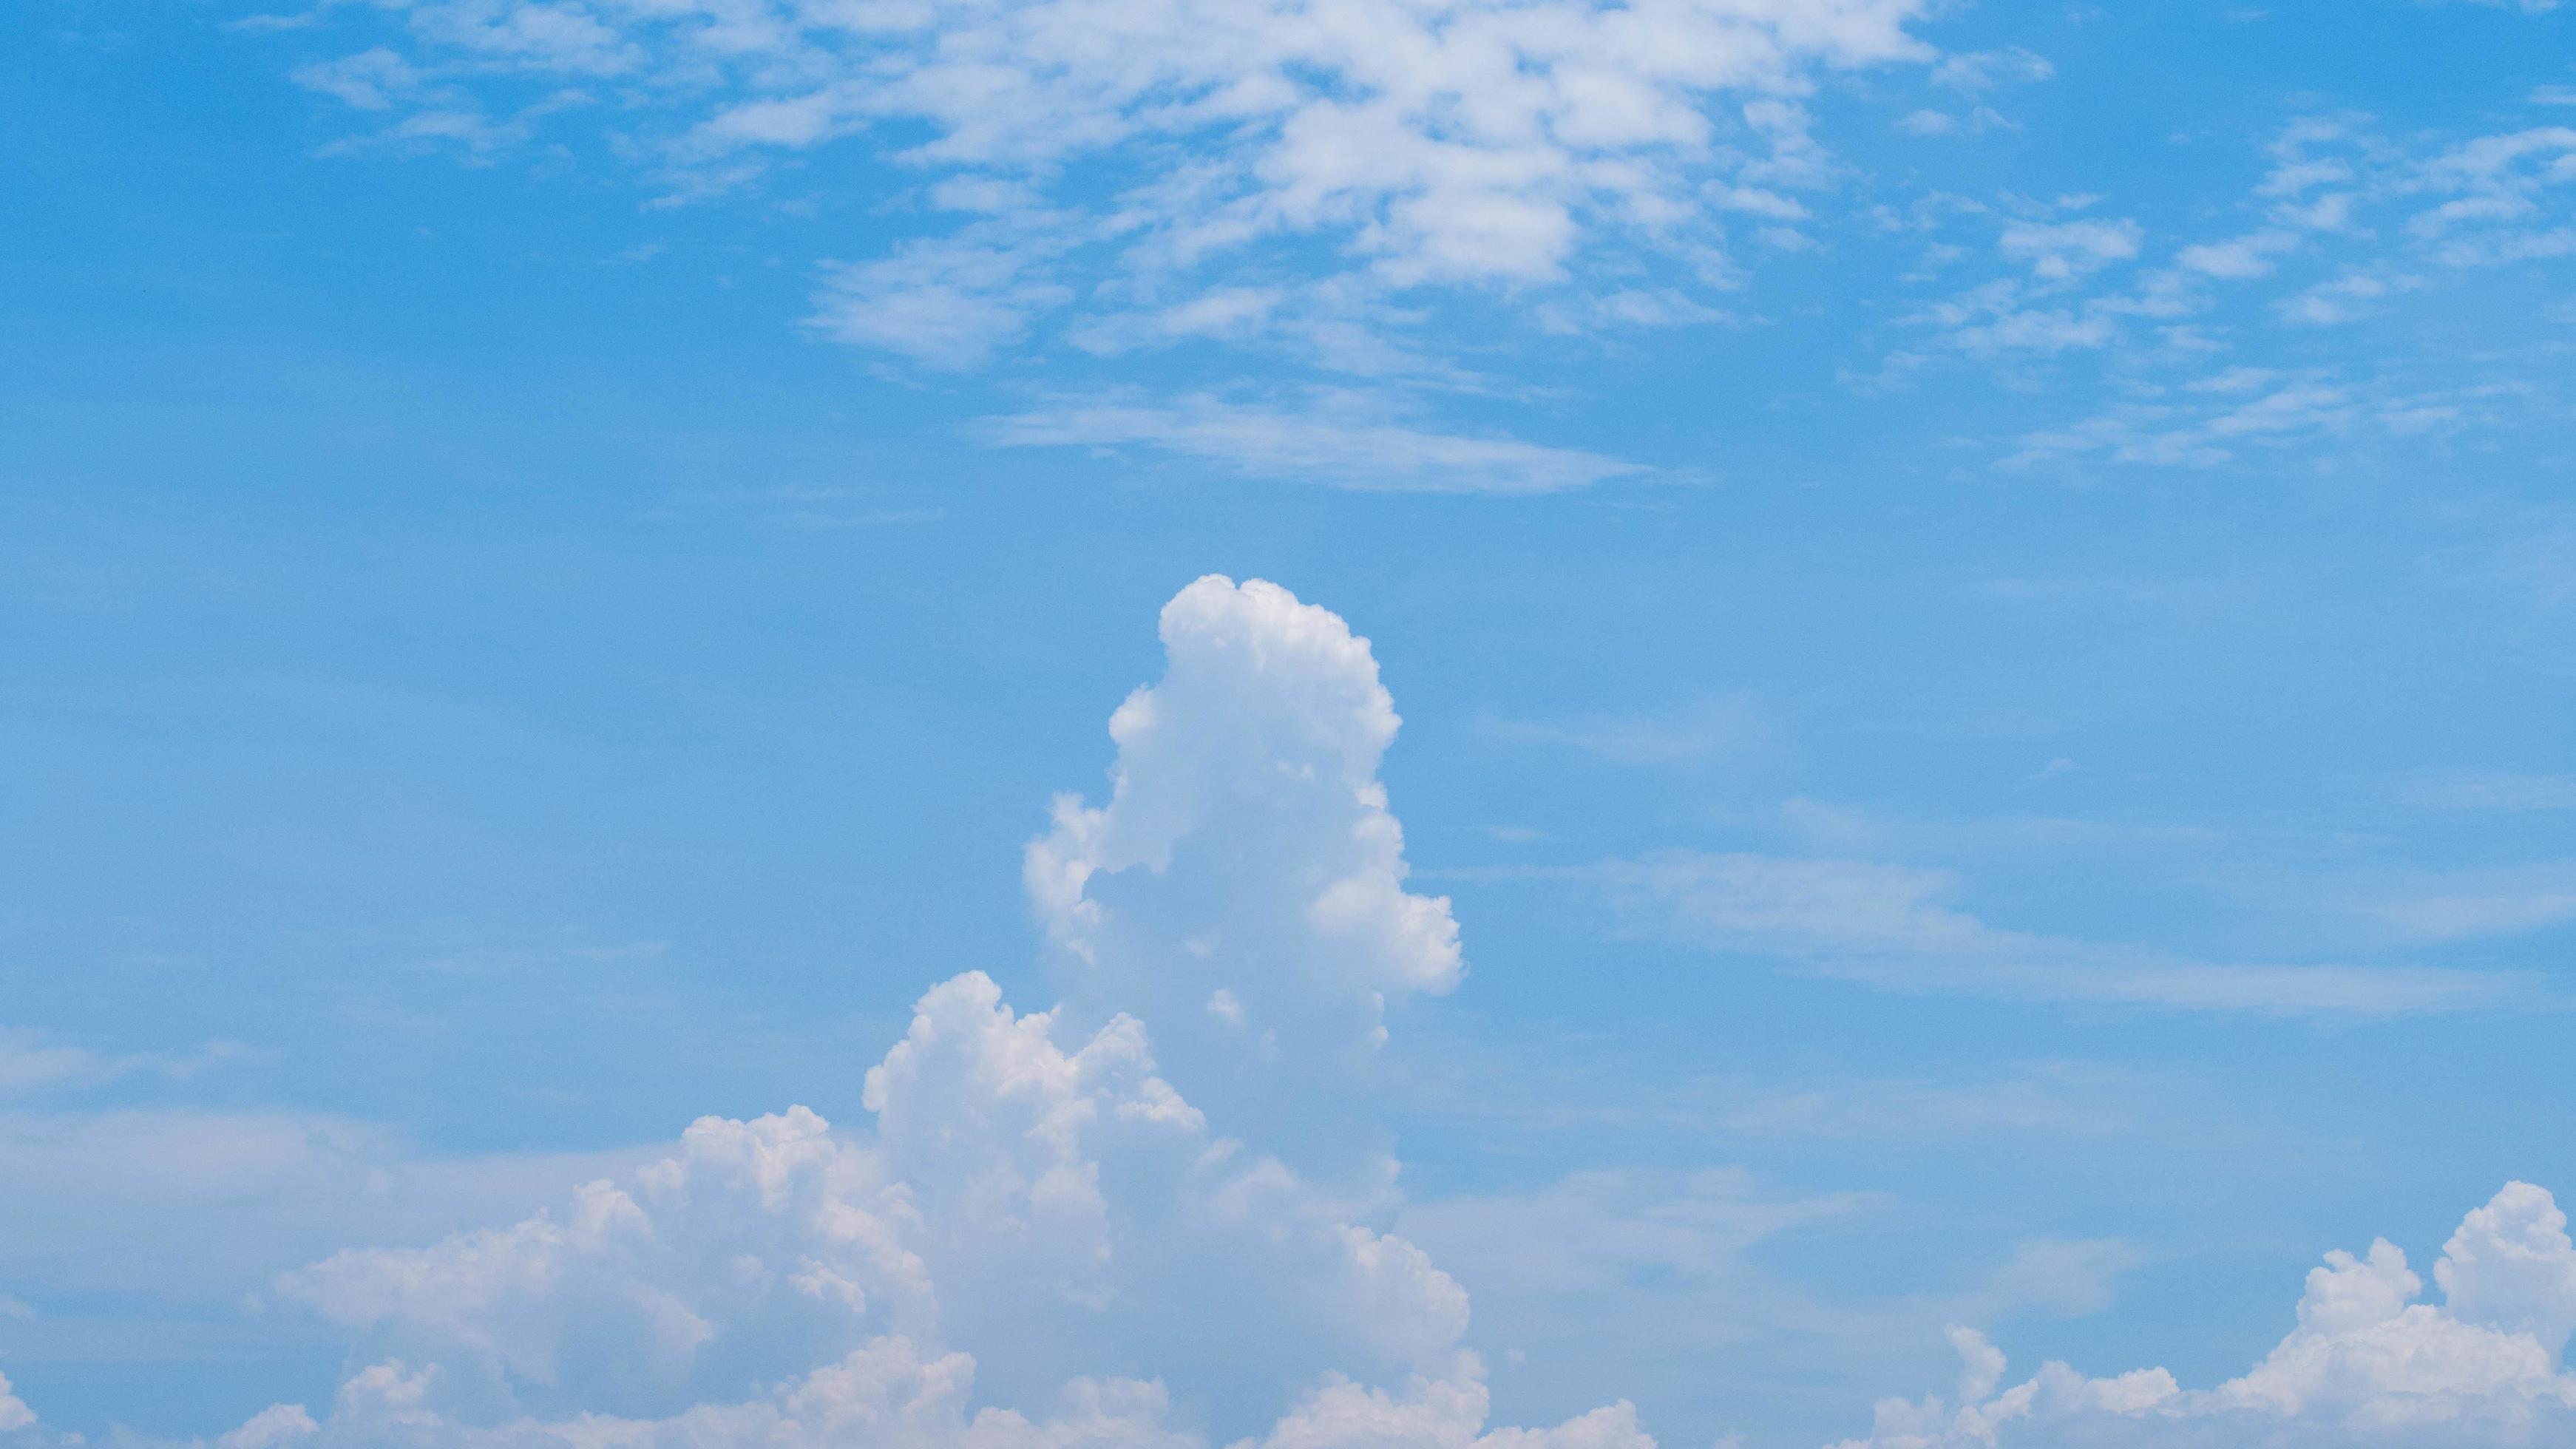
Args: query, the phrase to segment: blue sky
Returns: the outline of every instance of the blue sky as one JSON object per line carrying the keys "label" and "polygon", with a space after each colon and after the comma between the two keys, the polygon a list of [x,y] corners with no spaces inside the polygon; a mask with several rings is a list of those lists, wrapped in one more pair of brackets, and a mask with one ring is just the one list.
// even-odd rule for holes
{"label": "blue sky", "polygon": [[2557,1443],[2576,1414],[2576,1260],[2549,1191],[2576,1188],[2567,951],[2576,938],[2576,555],[2568,362],[2576,337],[2576,21],[2550,3],[2058,6],[1870,0],[1191,5],[1180,0],[352,0],[307,10],[36,0],[0,16],[0,638],[0,983],[0,1443],[571,1444],[585,1413],[637,1444],[1811,1446]]}

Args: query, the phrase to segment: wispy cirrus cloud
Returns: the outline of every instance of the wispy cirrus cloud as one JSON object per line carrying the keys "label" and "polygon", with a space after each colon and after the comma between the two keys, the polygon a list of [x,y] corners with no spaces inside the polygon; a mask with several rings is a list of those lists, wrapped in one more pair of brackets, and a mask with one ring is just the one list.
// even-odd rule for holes
{"label": "wispy cirrus cloud", "polygon": [[1581,866],[1504,868],[1494,874],[1565,881],[1600,893],[1626,930],[1803,973],[1907,992],[1982,995],[2044,1001],[2268,1014],[2378,1016],[2502,1008],[2544,999],[2533,979],[2512,973],[2421,967],[2207,962],[2128,944],[2089,941],[1997,927],[1952,904],[1961,882],[1949,871],[1857,860],[1675,851]]}
{"label": "wispy cirrus cloud", "polygon": [[2345,903],[2349,910],[2382,924],[2405,940],[2436,942],[2521,936],[2576,920],[2576,861],[2559,860],[2481,869],[2377,875],[2356,882]]}
{"label": "wispy cirrus cloud", "polygon": [[1067,399],[980,421],[983,440],[1000,447],[1069,446],[1109,449],[1140,448],[1211,461],[1248,476],[1318,483],[1355,490],[1508,494],[1547,494],[1652,474],[1646,465],[1592,452],[1542,445],[1514,438],[1449,431],[1403,419],[1377,401],[1344,392],[1326,392],[1298,404],[1237,401],[1202,392],[1167,401],[1127,395]]}
{"label": "wispy cirrus cloud", "polygon": [[229,1040],[208,1043],[191,1052],[175,1055],[159,1053],[103,1054],[31,1029],[0,1027],[0,1098],[52,1088],[96,1086],[122,1078],[147,1074],[169,1079],[185,1079],[218,1064],[249,1056],[249,1048]]}
{"label": "wispy cirrus cloud", "polygon": [[1593,713],[1554,719],[1487,718],[1479,723],[1480,732],[1498,740],[1565,748],[1619,764],[1669,765],[1702,763],[1753,749],[1765,739],[1768,730],[1757,708],[1748,697],[1732,696],[1697,700],[1677,709],[1657,712]]}
{"label": "wispy cirrus cloud", "polygon": [[2576,775],[2495,771],[2478,771],[2427,776],[2411,783],[2403,793],[2408,803],[2434,809],[2518,812],[2576,810]]}

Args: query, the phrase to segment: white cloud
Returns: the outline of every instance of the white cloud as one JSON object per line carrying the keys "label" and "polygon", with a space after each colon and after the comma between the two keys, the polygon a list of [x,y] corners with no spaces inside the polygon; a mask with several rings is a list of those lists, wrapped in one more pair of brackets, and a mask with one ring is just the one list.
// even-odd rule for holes
{"label": "white cloud", "polygon": [[1559,492],[1648,473],[1646,466],[1596,453],[1536,444],[1505,436],[1479,436],[1415,426],[1388,414],[1382,403],[1350,393],[1327,392],[1305,408],[1233,401],[1203,393],[1160,402],[1119,395],[1066,400],[982,421],[985,438],[996,446],[1147,447],[1218,462],[1253,476],[1364,490],[1520,494]]}
{"label": "white cloud", "polygon": [[2179,266],[2224,280],[2244,280],[2268,275],[2275,267],[2274,257],[2299,245],[2298,236],[2288,231],[2265,229],[2221,242],[2197,244],[2185,247],[2176,255]]}
{"label": "white cloud", "polygon": [[1984,1293],[1998,1309],[2033,1305],[2070,1318],[2098,1313],[2112,1304],[2117,1278],[2141,1264],[2144,1255],[2128,1242],[2118,1239],[2073,1240],[2046,1238],[2022,1242],[1988,1280]]}
{"label": "white cloud", "polygon": [[91,1086],[147,1072],[174,1079],[184,1079],[216,1065],[245,1056],[249,1050],[237,1042],[211,1042],[182,1057],[145,1053],[103,1056],[87,1048],[60,1043],[35,1030],[0,1026],[0,1098],[31,1093],[44,1088]]}
{"label": "white cloud", "polygon": [[2487,383],[2429,390],[2409,390],[2383,379],[2355,381],[2324,372],[2278,373],[2263,369],[2232,368],[2187,381],[2157,401],[2119,403],[2072,424],[2024,434],[1999,466],[2021,468],[2080,460],[2163,467],[2209,468],[2232,462],[2254,449],[2273,454],[2300,448],[2315,466],[2332,466],[2347,450],[2381,446],[2391,439],[2448,435],[2466,426],[2498,417],[2523,389],[2518,383]]}
{"label": "white cloud", "polygon": [[2576,920],[2576,862],[2552,861],[2514,867],[2373,879],[2353,902],[2354,908],[2391,926],[2405,938],[2439,941],[2523,934]]}
{"label": "white cloud", "polygon": [[278,1264],[318,1256],[354,1242],[437,1235],[462,1222],[504,1221],[537,1198],[626,1163],[624,1153],[502,1155],[454,1160],[422,1153],[395,1133],[346,1118],[289,1112],[125,1109],[0,1113],[0,1181],[48,1184],[45,1193],[0,1193],[0,1281],[31,1294],[150,1293],[174,1303],[229,1302],[258,1287]]}
{"label": "white cloud", "polygon": [[[1566,1334],[1590,1333],[1604,1315],[1576,1310],[1577,1301],[1595,1303],[1638,1281],[1654,1281],[1679,1296],[1706,1301],[1710,1284],[1735,1283],[1749,1275],[1741,1260],[1746,1248],[1800,1226],[1849,1216],[1875,1204],[1868,1194],[1786,1194],[1738,1168],[1675,1173],[1591,1170],[1534,1189],[1460,1197],[1408,1207],[1401,1217],[1405,1230],[1456,1259],[1480,1263],[1492,1281],[1514,1281],[1513,1303],[1521,1316],[1557,1318]],[[1543,1242],[1554,1246],[1545,1255],[1518,1251],[1514,1245]],[[1637,1352],[1636,1343],[1610,1345],[1612,1352]]]}
{"label": "white cloud", "polygon": [[[1126,1008],[1154,1023],[1162,1049],[1217,1118],[1270,1144],[1341,1139],[1358,1109],[1332,1110],[1368,1074],[1390,1005],[1452,990],[1465,970],[1448,900],[1408,892],[1402,835],[1375,772],[1399,725],[1368,645],[1338,618],[1270,584],[1209,576],[1185,588],[1162,612],[1165,678],[1128,698],[1110,722],[1118,752],[1105,805],[1059,796],[1052,830],[1028,847],[1024,874],[1069,997],[1095,1015]],[[1206,1009],[1220,990],[1227,1009]]]}
{"label": "white cloud", "polygon": [[1554,721],[1495,719],[1483,723],[1487,733],[1504,740],[1566,747],[1620,764],[1673,765],[1701,763],[1745,751],[1763,740],[1764,728],[1758,713],[1747,699],[1734,697],[1703,699],[1675,711],[1649,714],[1599,714]]}
{"label": "white cloud", "polygon": [[[1775,190],[1822,183],[1833,171],[1794,100],[1820,71],[1932,60],[1935,53],[1907,31],[1923,0],[1560,0],[1349,3],[1038,0],[926,9],[817,0],[404,0],[397,36],[298,73],[303,83],[372,116],[431,106],[452,119],[470,116],[457,97],[618,81],[641,140],[683,195],[729,184],[773,157],[878,128],[906,165],[1020,193],[1007,237],[935,236],[840,270],[823,311],[831,335],[949,366],[968,366],[1073,293],[996,279],[1000,262],[1069,230],[1025,204],[1039,194],[1072,211],[1090,282],[1156,274],[1278,243],[1311,275],[1319,263],[1303,239],[1326,237],[1342,259],[1321,265],[1380,287],[1552,284],[1576,275],[1604,246],[1652,256],[1703,278],[1724,274],[1725,234],[1702,183]],[[1946,77],[1964,88],[2045,72],[2045,61],[2011,50],[1956,59]]]}
{"label": "white cloud", "polygon": [[2012,1449],[2016,1446],[2120,1445],[2135,1449],[2293,1449],[2555,1444],[2576,1432],[2576,1379],[2559,1360],[2576,1312],[2576,1260],[2564,1218],[2547,1191],[2513,1182],[2460,1224],[2434,1271],[2447,1299],[2441,1306],[2417,1301],[2423,1286],[2399,1249],[2381,1239],[2363,1256],[2337,1251],[2309,1275],[2294,1329],[2248,1373],[2208,1390],[2185,1390],[2161,1367],[2094,1379],[2054,1361],[2026,1382],[2003,1389],[2004,1357],[1977,1332],[1952,1330],[1965,1364],[1956,1405],[1939,1398],[1881,1403],[1872,1433],[1839,1449]]}
{"label": "white cloud", "polygon": [[1958,53],[1945,57],[1933,68],[1930,79],[1936,84],[1973,92],[1983,92],[2008,81],[2037,82],[2054,77],[2056,68],[2046,58],[2026,49],[2015,47],[1992,51]]}
{"label": "white cloud", "polygon": [[[1782,1362],[1781,1348],[1830,1319],[1808,1295],[1762,1270],[1759,1251],[1796,1234],[1863,1228],[1889,1205],[1873,1193],[1799,1193],[1740,1169],[1657,1170],[1592,1169],[1531,1187],[1490,1191],[1406,1206],[1397,1227],[1457,1270],[1477,1303],[1478,1340],[1513,1363],[1512,1385],[1521,1401],[1572,1408],[1639,1387],[1721,1401],[1733,1396],[1716,1385],[1746,1385]],[[1836,1323],[1828,1330],[1847,1343],[1874,1334]]]}
{"label": "white cloud", "polygon": [[2409,803],[2440,809],[2524,811],[2576,810],[2576,775],[2474,772],[2423,779],[2406,792]]}
{"label": "white cloud", "polygon": [[[1671,1353],[1719,1352],[1775,1309],[1827,1318],[1747,1268],[1744,1250],[1767,1237],[1873,1206],[1865,1195],[1780,1193],[1739,1171],[1581,1173],[1540,1188],[1406,1203],[1363,1102],[1391,1011],[1456,986],[1465,968],[1446,900],[1414,893],[1378,766],[1399,725],[1368,641],[1274,585],[1205,577],[1163,609],[1164,674],[1111,716],[1116,754],[1104,803],[1064,797],[1024,860],[1031,904],[1050,932],[1063,1006],[1024,1014],[979,972],[934,985],[860,1089],[867,1120],[839,1130],[802,1106],[747,1121],[707,1117],[651,1158],[605,1162],[535,1214],[492,1215],[493,1172],[471,1201],[378,1134],[344,1123],[134,1114],[0,1121],[0,1172],[63,1189],[41,1213],[0,1194],[0,1273],[73,1255],[100,1259],[77,1288],[127,1288],[171,1266],[123,1247],[138,1210],[191,1222],[190,1269],[218,1289],[205,1241],[260,1231],[251,1258],[314,1227],[265,1222],[292,1201],[328,1231],[345,1231],[351,1181],[377,1198],[362,1217],[407,1247],[346,1246],[268,1283],[266,1298],[347,1332],[355,1365],[328,1405],[277,1404],[216,1441],[218,1448],[787,1449],[853,1442],[913,1449],[1653,1449],[1633,1407],[1618,1401],[1541,1429],[1489,1428],[1493,1391],[1468,1339],[1468,1294],[1417,1242],[1454,1252],[1502,1287],[1501,1336],[1588,1372],[1636,1348],[1596,1330],[1612,1318]],[[1969,1404],[1883,1407],[1877,1449],[2006,1443],[2068,1424],[2446,1428],[2483,1444],[2576,1404],[2555,1359],[2576,1319],[2576,1261],[2548,1195],[2517,1184],[2463,1224],[2435,1271],[2448,1303],[2427,1308],[2394,1248],[2329,1262],[2283,1347],[2241,1379],[2194,1396],[2157,1371],[2091,1381],[2059,1367],[2008,1390],[2000,1354],[1963,1332]],[[1674,856],[1592,872],[1714,944],[1750,942],[1839,970],[1847,957],[1953,965],[2035,994],[2298,1010],[2412,1009],[2469,988],[2431,973],[2219,972],[1996,930],[1948,903],[1941,873],[1845,862]],[[2118,1239],[2029,1239],[1966,1290],[1898,1305],[1906,1322],[2099,1309],[2139,1252]],[[1789,1113],[1806,1122],[1876,1109],[1829,1102]],[[524,1166],[516,1187],[570,1176],[559,1161]],[[34,1423],[0,1380],[0,1427]],[[90,1221],[91,1247],[64,1252],[72,1218]],[[459,1214],[497,1225],[413,1232]],[[1956,1101],[1919,1119],[1990,1109]]]}
{"label": "white cloud", "polygon": [[262,1411],[237,1428],[219,1436],[215,1442],[215,1449],[279,1449],[301,1442],[318,1431],[319,1425],[302,1405],[278,1404]]}
{"label": "white cloud", "polygon": [[2562,1353],[2576,1324],[2576,1253],[2570,1253],[2565,1218],[2548,1192],[2517,1182],[2467,1217],[2447,1245],[2435,1273],[2454,1315],[2513,1334],[2529,1334],[2552,1354]]}
{"label": "white cloud", "polygon": [[[1455,363],[1443,323],[1500,312],[1541,336],[1596,335],[1762,314],[1718,305],[1760,252],[1832,249],[1855,214],[1835,196],[1868,180],[1820,141],[1816,94],[1840,71],[1916,64],[1955,105],[1894,104],[1883,121],[1918,135],[1961,135],[2013,124],[1984,102],[2007,83],[2047,79],[2052,63],[2019,46],[1940,55],[1916,33],[1937,9],[1921,0],[1360,0],[1320,7],[1284,0],[1015,0],[926,8],[880,0],[410,0],[326,9],[357,48],[294,74],[374,127],[369,144],[452,145],[478,160],[535,137],[646,159],[680,200],[718,193],[836,142],[874,148],[919,181],[867,199],[895,236],[866,255],[822,263],[808,322],[815,334],[952,372],[1067,347],[1101,360],[1175,347],[1243,347],[1399,387],[1486,387]],[[2325,409],[2161,427],[2156,398],[2191,354],[2263,341],[2238,314],[2275,329],[2351,324],[2477,268],[2576,256],[2574,131],[2545,123],[2429,139],[2380,135],[2365,116],[2298,117],[2261,147],[2264,175],[2241,195],[2197,198],[2186,224],[2087,214],[2099,197],[2001,197],[1995,274],[1905,316],[2017,387],[2099,366],[2126,398],[2027,433],[2008,463],[2092,454],[2154,467],[2215,467],[2244,457],[2224,430],[2251,426],[2275,446],[2333,452],[2350,419]],[[1268,478],[1310,473],[1345,486],[1539,492],[1635,471],[1620,458],[1391,416],[1196,394],[1143,402],[1120,394],[1047,404],[994,425],[1011,441],[1165,449]],[[2489,419],[2478,412],[2396,411],[2371,436],[2443,436]],[[1925,364],[1916,344],[1851,377],[1884,383]]]}
{"label": "white cloud", "polygon": [[2005,225],[1997,245],[2006,257],[2027,264],[2035,275],[2047,279],[2065,279],[2138,257],[2143,236],[2142,228],[2132,220],[2081,219],[2057,222],[2015,221]]}
{"label": "white cloud", "polygon": [[42,1034],[22,1028],[0,1028],[0,1097],[92,1075],[100,1069],[96,1056],[85,1049],[48,1042]]}
{"label": "white cloud", "polygon": [[8,1432],[32,1427],[37,1421],[35,1415],[24,1402],[12,1394],[10,1382],[5,1374],[0,1374],[0,1432]]}
{"label": "white cloud", "polygon": [[2322,326],[2345,323],[2367,314],[2386,298],[2421,289],[2424,283],[2420,276],[2349,267],[2337,275],[2274,303],[2275,312],[2285,321],[2298,325]]}
{"label": "white cloud", "polygon": [[1451,989],[1464,969],[1446,900],[1408,892],[1401,834],[1375,773],[1398,724],[1366,640],[1272,584],[1207,577],[1179,592],[1161,616],[1168,669],[1112,716],[1117,756],[1105,805],[1063,797],[1026,859],[1030,900],[1053,938],[1067,1003],[1056,1012],[1017,1014],[980,972],[953,978],[921,996],[906,1034],[863,1079],[867,1127],[842,1133],[802,1106],[751,1121],[703,1118],[660,1160],[579,1186],[559,1208],[411,1248],[350,1248],[277,1279],[273,1292],[358,1336],[358,1364],[326,1416],[284,1405],[240,1431],[242,1443],[777,1446],[854,1442],[928,1449],[1196,1449],[1246,1436],[1275,1449],[1651,1449],[1623,1403],[1545,1431],[1488,1430],[1483,1366],[1464,1349],[1466,1294],[1416,1246],[1386,1230],[1393,1167],[1332,1103],[1367,1078],[1390,1004]]}
{"label": "white cloud", "polygon": [[[2532,388],[2529,372],[2461,358],[2409,386],[2393,358],[2350,378],[2313,371],[2270,395],[2225,408],[2176,401],[2210,353],[2254,354],[2279,339],[2242,325],[2245,315],[2293,328],[2345,325],[2394,309],[2399,300],[2457,282],[2456,269],[2533,263],[2576,254],[2576,130],[2552,124],[2435,140],[2381,136],[2364,116],[2314,115],[2289,123],[2264,148],[2270,165],[2222,231],[2155,249],[2136,223],[2084,215],[2100,198],[2073,197],[2046,204],[2008,197],[1999,258],[2014,267],[1919,306],[1903,320],[1932,330],[1954,353],[1996,365],[2015,386],[2029,387],[2099,356],[2112,399],[2078,421],[2028,432],[1999,462],[2012,467],[2089,455],[2144,466],[2206,468],[2239,461],[2249,447],[2304,451],[2329,467],[2349,456],[2337,443],[2451,435],[2502,416],[2487,400]],[[1908,280],[1945,276],[1962,254],[1955,239],[1927,243],[1943,259]],[[1912,349],[1897,349],[1882,376],[1919,370],[1928,359]],[[1923,230],[1937,234],[1969,214],[1922,213]],[[1946,118],[1929,112],[1915,128],[1941,130]]]}
{"label": "white cloud", "polygon": [[1633,909],[1666,911],[1672,927],[1714,944],[1763,949],[1847,948],[1918,951],[1976,950],[1996,945],[1999,936],[1976,919],[1939,903],[1957,884],[1947,872],[1851,861],[1794,859],[1756,855],[1678,852],[1599,868],[1605,886]]}
{"label": "white cloud", "polygon": [[1959,883],[1947,872],[1859,861],[1690,852],[1669,853],[1560,872],[1598,885],[1631,926],[1730,954],[1768,957],[1813,973],[1900,990],[1966,992],[2043,1000],[2110,1002],[2194,1010],[2376,1014],[2477,1009],[2511,1000],[2529,988],[2519,977],[2448,969],[2205,963],[2138,948],[2000,929],[1947,903]]}
{"label": "white cloud", "polygon": [[1638,1429],[1634,1406],[1624,1402],[1598,1409],[1549,1430],[1507,1429],[1481,1434],[1490,1398],[1481,1380],[1465,1372],[1444,1378],[1414,1377],[1399,1394],[1342,1380],[1328,1383],[1262,1441],[1262,1449],[1653,1449],[1655,1441]]}
{"label": "white cloud", "polygon": [[1023,337],[1033,314],[1062,304],[1074,294],[1043,271],[1056,247],[1005,232],[970,230],[953,237],[910,243],[876,262],[828,267],[809,325],[831,339],[892,351],[936,367],[962,371],[982,364],[998,349]]}
{"label": "white cloud", "polygon": [[2576,128],[2550,125],[2479,137],[2449,147],[2423,164],[2412,179],[2412,189],[2446,198],[2416,213],[2407,224],[2412,234],[2431,245],[2434,260],[2453,267],[2496,266],[2565,255],[2576,250],[2576,225],[2569,225],[2561,188],[2576,180]]}
{"label": "white cloud", "polygon": [[388,49],[377,47],[332,61],[303,66],[292,75],[296,83],[361,111],[380,112],[417,97],[426,89],[422,77],[404,58]]}

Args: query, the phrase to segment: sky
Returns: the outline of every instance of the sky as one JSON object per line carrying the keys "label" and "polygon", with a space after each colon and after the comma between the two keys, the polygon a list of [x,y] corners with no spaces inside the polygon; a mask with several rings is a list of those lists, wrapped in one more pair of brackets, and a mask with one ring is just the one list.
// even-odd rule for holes
{"label": "sky", "polygon": [[0,11],[0,1430],[6,1448],[422,1449],[2478,1449],[2576,1440],[2576,1255],[2558,1199],[2576,1175],[2576,6],[2392,0],[2109,6],[1959,0],[372,0],[23,0]]}

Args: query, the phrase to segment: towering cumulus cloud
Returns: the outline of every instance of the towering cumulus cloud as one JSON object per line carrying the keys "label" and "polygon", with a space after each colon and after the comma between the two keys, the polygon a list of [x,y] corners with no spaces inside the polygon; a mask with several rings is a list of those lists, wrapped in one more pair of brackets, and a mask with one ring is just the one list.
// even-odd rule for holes
{"label": "towering cumulus cloud", "polygon": [[[1465,1347],[1468,1298],[1420,1249],[1388,1232],[1393,1164],[1368,1131],[1368,1082],[1392,1012],[1458,985],[1464,968],[1448,902],[1409,892],[1401,835],[1377,773],[1399,724],[1366,640],[1272,584],[1208,577],[1185,588],[1162,612],[1167,673],[1116,710],[1107,798],[1062,797],[1023,864],[1065,1004],[1024,1014],[981,972],[933,985],[863,1086],[868,1121],[833,1125],[801,1106],[755,1120],[700,1119],[659,1160],[622,1180],[592,1182],[522,1221],[417,1247],[348,1251],[280,1277],[274,1298],[346,1329],[359,1347],[331,1404],[276,1404],[219,1439],[217,1449],[451,1446],[527,1449],[1655,1449],[1625,1401],[1540,1429],[1490,1429],[1484,1367]],[[2576,1378],[2563,1365],[2576,1320],[2576,1249],[2548,1192],[2515,1182],[2464,1220],[2432,1269],[2440,1304],[2394,1245],[2332,1255],[2310,1275],[2288,1336],[2239,1378],[2192,1391],[2158,1368],[2097,1378],[2057,1362],[2013,1383],[2002,1353],[1970,1327],[1951,1331],[1966,1366],[1954,1396],[1881,1403],[1872,1432],[1842,1449],[2223,1449],[2576,1444]],[[0,1442],[58,1441],[0,1377]]]}
{"label": "towering cumulus cloud", "polygon": [[1399,723],[1366,640],[1354,637],[1340,618],[1269,583],[1207,577],[1186,588],[1163,609],[1160,632],[1170,661],[1163,681],[1129,697],[1110,721],[1118,751],[1108,803],[1096,808],[1059,796],[1053,830],[1027,848],[1026,885],[1050,935],[1070,1003],[1096,1016],[1120,1009],[1142,1012],[1173,1071],[1226,1126],[1311,1162],[1331,1162],[1368,1116],[1360,1098],[1392,1002],[1452,990],[1463,973],[1458,933],[1446,900],[1407,893],[1401,830],[1376,775]]}
{"label": "towering cumulus cloud", "polygon": [[[1482,1366],[1464,1350],[1466,1295],[1413,1245],[1367,1226],[1384,1181],[1368,1174],[1324,1180],[1263,1141],[1299,1099],[1350,1109],[1393,1001],[1454,986],[1463,968],[1447,902],[1407,893],[1401,837],[1375,773],[1398,724],[1365,640],[1274,585],[1207,577],[1163,611],[1168,674],[1116,711],[1114,785],[1104,806],[1059,800],[1052,830],[1028,849],[1027,877],[1073,1002],[1061,1012],[1016,1013],[980,972],[945,981],[919,999],[909,1031],[864,1078],[871,1123],[841,1131],[802,1107],[750,1122],[701,1119],[662,1162],[516,1224],[413,1249],[346,1252],[283,1278],[278,1294],[358,1333],[365,1350],[327,1413],[283,1405],[240,1430],[245,1443],[556,1445],[1188,1446],[1249,1440],[1283,1449],[1488,1443]],[[1545,1431],[1503,1431],[1517,1449],[1648,1447],[1624,1403]]]}

